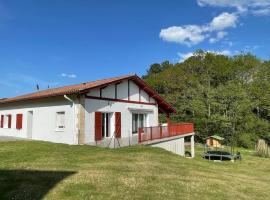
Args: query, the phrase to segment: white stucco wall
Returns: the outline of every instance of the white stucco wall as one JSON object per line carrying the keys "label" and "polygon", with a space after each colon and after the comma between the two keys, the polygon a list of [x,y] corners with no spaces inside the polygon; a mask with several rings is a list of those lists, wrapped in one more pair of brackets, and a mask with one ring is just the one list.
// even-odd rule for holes
{"label": "white stucco wall", "polygon": [[86,121],[85,125],[86,143],[90,143],[95,141],[95,112],[105,112],[112,113],[113,117],[111,126],[112,126],[114,131],[114,112],[121,112],[121,121],[122,127],[121,125],[122,138],[128,138],[137,135],[132,135],[132,113],[143,113],[147,114],[146,126],[158,126],[158,105],[149,105],[135,104],[120,102],[107,101],[105,100],[86,99],[85,106],[86,111],[85,116],[85,121]]}
{"label": "white stucco wall", "polygon": [[128,100],[128,81],[126,81],[128,80],[124,81],[121,83],[117,85],[117,90],[118,88],[117,94],[117,98],[121,99]]}
{"label": "white stucco wall", "polygon": [[[136,83],[130,80],[129,83],[129,93],[130,95],[129,100],[132,101],[139,101],[147,103],[149,103],[149,95],[143,90],[139,91],[139,86],[136,85]],[[126,80],[117,85],[117,99],[128,100],[128,81]],[[108,86],[103,89],[102,90],[102,97],[105,98],[115,98],[115,86],[114,84]],[[89,96],[100,97],[100,88],[96,88],[91,90],[90,91],[88,94]],[[150,97],[150,103],[156,103],[155,99],[154,99]],[[140,97],[139,94],[139,93],[140,93]]]}
{"label": "white stucco wall", "polygon": [[[112,117],[110,123],[111,129],[111,134],[113,134],[115,128],[114,126],[115,118],[114,116],[115,112],[121,112],[121,143],[124,145],[133,144],[138,142],[138,137],[136,134],[132,134],[132,113],[139,113],[146,114],[146,126],[158,126],[158,105],[155,104],[156,103],[154,99],[150,100],[156,105],[143,104],[144,103],[149,103],[149,95],[144,91],[139,92],[139,86],[137,86],[135,82],[129,80],[129,92],[130,96],[128,98],[128,81],[124,81],[117,85],[117,99],[134,101],[139,102],[141,100],[142,104],[137,103],[127,102],[122,102],[106,100],[94,99],[86,99],[85,104],[85,127],[86,143],[91,144],[95,142],[95,112],[102,112],[111,113]],[[115,85],[112,85],[102,89],[102,98],[115,99]],[[100,97],[99,87],[90,91],[87,95],[91,96]]]}
{"label": "white stucco wall", "polygon": [[170,140],[166,141],[151,145],[151,146],[156,147],[162,148],[168,151],[172,152],[181,156],[184,156],[185,154],[185,140],[183,136],[182,138],[174,139],[175,140]]}
{"label": "white stucco wall", "polygon": [[[158,126],[158,106],[154,98],[150,98],[151,105],[149,102],[149,96],[146,92],[142,90],[139,93],[139,88],[133,81],[129,81],[129,92],[130,96],[128,96],[128,82],[127,80],[117,84],[117,99],[126,100],[126,102],[115,101],[111,100],[91,99],[86,98],[83,106],[85,116],[82,115],[84,120],[82,127],[86,130],[79,130],[78,125],[80,123],[79,118],[79,104],[75,94],[70,96],[69,97],[75,100],[75,108],[72,106],[74,105],[62,96],[57,97],[53,97],[17,103],[13,103],[0,105],[0,115],[12,114],[12,125],[11,129],[5,128],[0,128],[0,136],[12,136],[24,138],[29,138],[27,132],[29,128],[27,124],[29,124],[28,115],[29,110],[33,112],[32,135],[29,139],[48,141],[60,143],[74,144],[78,144],[78,133],[84,134],[85,139],[83,143],[90,144],[95,142],[95,112],[107,112],[112,114],[110,125],[111,134],[112,136],[115,128],[115,118],[114,116],[115,112],[121,112],[121,141],[124,145],[133,144],[138,142],[138,137],[136,134],[132,134],[132,113],[139,113],[147,115],[145,126]],[[61,131],[56,129],[56,112],[62,112],[65,111],[65,129]],[[102,89],[102,98],[115,99],[115,85],[113,84]],[[23,128],[20,130],[16,130],[16,114],[23,114]],[[87,95],[96,97],[100,97],[100,88],[91,89]]]}
{"label": "white stucco wall", "polygon": [[[12,128],[0,128],[0,136],[11,136],[23,138],[28,138],[27,132],[28,126],[28,112],[33,110],[32,136],[30,139],[48,141],[60,143],[75,144],[77,143],[76,135],[74,131],[74,125],[73,127],[74,119],[73,108],[71,103],[62,97],[56,98],[48,98],[40,100],[30,101],[22,103],[16,103],[0,105],[0,115],[12,114]],[[56,112],[62,112],[63,110],[65,113],[65,129],[61,131],[56,130]],[[16,114],[23,114],[23,126],[21,130],[16,130]]]}

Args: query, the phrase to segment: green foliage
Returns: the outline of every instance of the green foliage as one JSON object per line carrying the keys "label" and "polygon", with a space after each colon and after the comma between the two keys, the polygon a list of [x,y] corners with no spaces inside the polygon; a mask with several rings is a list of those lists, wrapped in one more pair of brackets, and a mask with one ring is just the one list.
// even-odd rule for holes
{"label": "green foliage", "polygon": [[[251,54],[242,54],[232,57],[205,52],[198,50],[192,57],[181,63],[172,64],[167,61],[161,64],[156,64],[152,65],[144,77],[145,81],[155,89],[170,103],[176,108],[177,113],[172,117],[173,121],[193,121],[196,125],[197,137],[200,142],[204,141],[206,137],[218,132],[221,136],[225,138],[225,142],[229,144],[236,143],[244,147],[253,147],[259,138],[270,139],[270,61],[264,63]],[[164,116],[160,118],[164,121]]]}

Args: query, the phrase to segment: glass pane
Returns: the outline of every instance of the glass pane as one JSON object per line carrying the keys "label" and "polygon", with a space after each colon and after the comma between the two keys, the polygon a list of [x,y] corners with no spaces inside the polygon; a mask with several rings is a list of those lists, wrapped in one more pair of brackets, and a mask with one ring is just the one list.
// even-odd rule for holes
{"label": "glass pane", "polygon": [[132,117],[132,133],[136,133],[135,134],[138,132],[138,114],[133,114]]}
{"label": "glass pane", "polygon": [[139,128],[145,127],[144,126],[144,116],[145,115],[141,114],[139,116]]}

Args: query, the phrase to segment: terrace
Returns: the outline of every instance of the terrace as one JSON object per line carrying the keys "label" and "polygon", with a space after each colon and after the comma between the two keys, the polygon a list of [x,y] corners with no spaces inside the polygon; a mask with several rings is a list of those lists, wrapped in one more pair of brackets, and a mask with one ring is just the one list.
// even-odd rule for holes
{"label": "terrace", "polygon": [[144,144],[148,145],[157,146],[181,155],[185,155],[185,138],[190,136],[191,157],[194,157],[194,124],[192,123],[168,123],[168,125],[164,126],[163,125],[151,127],[144,127],[139,129],[138,138],[138,143],[140,144]]}

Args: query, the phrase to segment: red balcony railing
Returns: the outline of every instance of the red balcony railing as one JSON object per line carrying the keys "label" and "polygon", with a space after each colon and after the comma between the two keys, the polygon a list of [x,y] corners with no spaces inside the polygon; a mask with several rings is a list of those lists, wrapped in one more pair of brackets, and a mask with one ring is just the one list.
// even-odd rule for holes
{"label": "red balcony railing", "polygon": [[195,132],[194,131],[194,124],[192,123],[178,123],[176,124],[171,124],[168,126],[161,126],[149,127],[139,128],[139,132],[138,137],[139,143],[152,140],[165,138],[175,136],[191,133]]}

